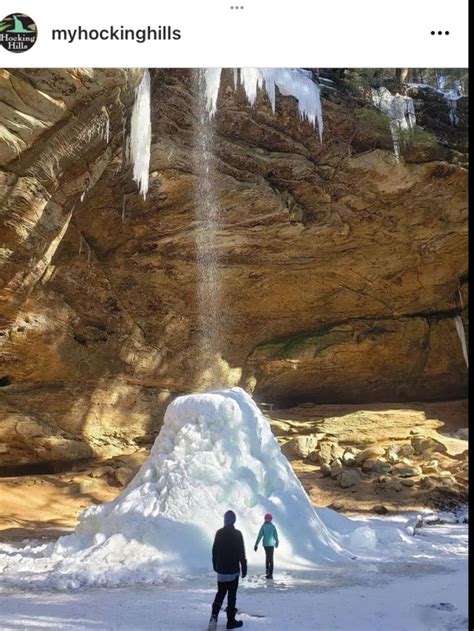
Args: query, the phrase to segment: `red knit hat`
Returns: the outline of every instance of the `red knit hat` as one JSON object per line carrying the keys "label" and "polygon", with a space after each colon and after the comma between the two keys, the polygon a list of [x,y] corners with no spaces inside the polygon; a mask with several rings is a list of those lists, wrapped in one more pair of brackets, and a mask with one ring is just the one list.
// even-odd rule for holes
{"label": "red knit hat", "polygon": [[272,521],[273,517],[272,518],[272,514],[268,513],[266,514],[265,514],[264,518],[265,522],[270,521]]}

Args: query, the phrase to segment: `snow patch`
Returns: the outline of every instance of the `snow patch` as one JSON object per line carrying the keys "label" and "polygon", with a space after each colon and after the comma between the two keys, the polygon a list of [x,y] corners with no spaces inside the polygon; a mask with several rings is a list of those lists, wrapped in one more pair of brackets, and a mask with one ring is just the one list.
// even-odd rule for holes
{"label": "snow patch", "polygon": [[131,123],[130,155],[133,166],[133,179],[138,185],[143,198],[145,199],[148,191],[149,179],[149,170],[151,147],[151,87],[149,70],[145,69],[144,73],[141,81],[135,92],[135,100],[132,112]]}
{"label": "snow patch", "polygon": [[375,550],[377,543],[377,537],[375,531],[371,528],[367,526],[362,526],[355,529],[352,533],[350,537],[350,544],[353,549],[358,550]]}

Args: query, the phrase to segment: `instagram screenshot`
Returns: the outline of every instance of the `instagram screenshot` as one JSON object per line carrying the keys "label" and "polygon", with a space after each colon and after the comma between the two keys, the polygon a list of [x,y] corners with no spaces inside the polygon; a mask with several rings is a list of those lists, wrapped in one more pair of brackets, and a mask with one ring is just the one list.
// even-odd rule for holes
{"label": "instagram screenshot", "polygon": [[469,102],[467,0],[416,2],[274,0],[175,0],[171,3],[4,1],[0,12],[0,630],[4,631],[169,631],[238,629],[284,631],[468,631],[468,128]]}

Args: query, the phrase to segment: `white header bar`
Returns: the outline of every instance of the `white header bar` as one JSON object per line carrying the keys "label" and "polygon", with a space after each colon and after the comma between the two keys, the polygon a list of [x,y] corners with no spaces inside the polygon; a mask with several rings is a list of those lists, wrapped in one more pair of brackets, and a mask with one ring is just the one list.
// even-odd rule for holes
{"label": "white header bar", "polygon": [[[351,0],[171,0],[167,3],[142,0],[125,1],[79,0],[70,2],[50,0],[8,0],[2,2],[0,20],[11,14],[20,12],[28,15],[37,25],[37,41],[30,50],[14,54],[0,45],[0,65],[4,67],[242,67],[468,67],[468,0]],[[129,39],[123,39],[127,30]]]}

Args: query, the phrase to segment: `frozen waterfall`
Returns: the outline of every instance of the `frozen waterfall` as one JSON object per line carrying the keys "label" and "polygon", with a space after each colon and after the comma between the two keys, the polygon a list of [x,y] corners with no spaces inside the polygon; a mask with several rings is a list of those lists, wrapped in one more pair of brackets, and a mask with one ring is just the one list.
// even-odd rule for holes
{"label": "frozen waterfall", "polygon": [[416,123],[416,118],[413,99],[410,97],[398,94],[394,95],[385,87],[381,87],[372,92],[372,98],[374,105],[390,119],[390,126],[393,142],[394,152],[398,161],[400,158],[400,142],[401,132],[405,130],[412,130]]}
{"label": "frozen waterfall", "polygon": [[143,74],[141,81],[135,92],[135,100],[132,113],[131,122],[130,155],[133,166],[133,179],[138,184],[140,192],[145,200],[148,191],[149,177],[149,171],[151,147],[151,88],[150,75],[147,68]]}
{"label": "frozen waterfall", "polygon": [[277,521],[282,541],[279,551],[279,566],[286,569],[308,569],[319,563],[347,559],[346,545],[355,526],[346,518],[327,509],[315,510],[273,435],[269,423],[249,396],[241,388],[217,392],[179,397],[167,409],[162,427],[149,456],[135,477],[113,502],[88,507],[81,515],[75,532],[50,543],[26,548],[14,557],[0,552],[0,566],[3,584],[21,584],[25,586],[61,589],[95,586],[114,586],[126,583],[156,583],[178,576],[190,578],[193,574],[211,571],[211,547],[215,530],[221,526],[224,512],[231,506],[238,516],[238,526],[245,536],[250,563],[258,558],[249,546],[258,532],[264,513],[271,511]]}

